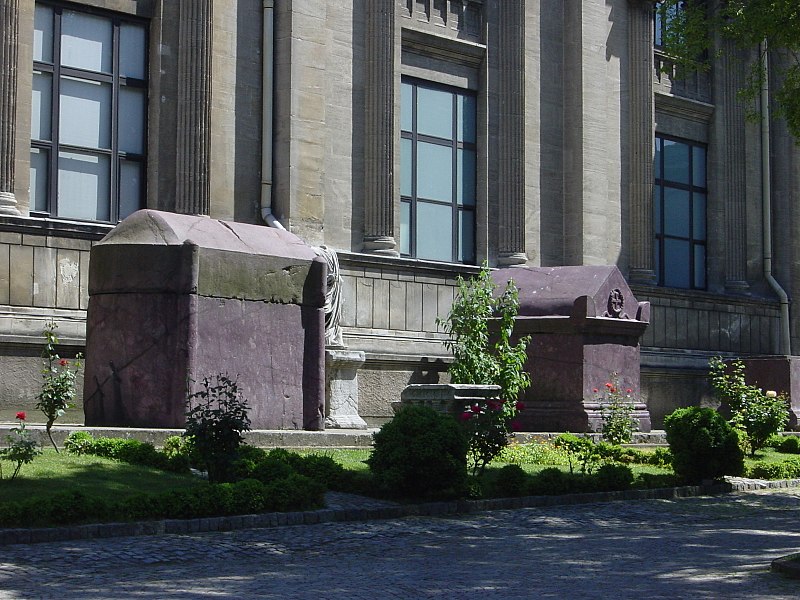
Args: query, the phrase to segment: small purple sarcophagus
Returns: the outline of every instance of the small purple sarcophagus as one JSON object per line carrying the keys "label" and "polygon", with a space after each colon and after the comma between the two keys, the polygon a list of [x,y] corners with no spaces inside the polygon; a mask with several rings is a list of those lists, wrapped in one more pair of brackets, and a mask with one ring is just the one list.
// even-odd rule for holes
{"label": "small purple sarcophagus", "polygon": [[[519,418],[521,429],[527,431],[563,431],[582,432],[598,430],[601,424],[597,389],[602,391],[613,373],[617,374],[620,387],[624,390],[631,389],[634,396],[640,398],[640,353],[639,340],[649,322],[649,303],[637,301],[619,270],[613,266],[531,267],[502,269],[493,272],[492,278],[501,290],[511,278],[519,289],[520,309],[514,332],[516,338],[531,335],[525,368],[531,376],[532,384],[522,398],[526,406]],[[632,416],[637,420],[641,431],[650,431],[650,417],[645,405],[637,401]]]}
{"label": "small purple sarcophagus", "polygon": [[324,399],[324,301],[326,265],[307,244],[289,232],[265,227],[143,209],[131,215],[91,250],[84,401],[87,425],[168,428],[184,427],[188,383],[225,372],[237,380],[249,404],[253,429],[323,429]]}

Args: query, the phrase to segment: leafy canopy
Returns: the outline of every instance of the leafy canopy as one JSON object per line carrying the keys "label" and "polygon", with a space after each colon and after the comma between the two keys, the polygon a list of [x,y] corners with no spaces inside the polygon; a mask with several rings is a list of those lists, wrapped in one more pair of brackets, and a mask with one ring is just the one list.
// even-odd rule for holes
{"label": "leafy canopy", "polygon": [[[776,116],[785,118],[789,130],[796,140],[800,140],[800,2],[796,0],[662,0],[657,6],[662,22],[666,24],[662,41],[664,51],[679,68],[690,70],[708,70],[710,53],[716,36],[730,41],[736,49],[754,50],[766,41],[766,48],[778,53],[780,60],[772,60],[770,67],[776,77],[771,80],[779,82],[773,89]],[[760,60],[752,60],[748,77],[740,93],[754,108],[765,76]]]}

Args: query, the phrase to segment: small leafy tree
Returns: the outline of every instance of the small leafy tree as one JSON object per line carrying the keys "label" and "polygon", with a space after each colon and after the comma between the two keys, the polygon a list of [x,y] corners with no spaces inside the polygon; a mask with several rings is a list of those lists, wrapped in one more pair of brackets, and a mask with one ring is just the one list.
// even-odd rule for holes
{"label": "small leafy tree", "polygon": [[594,391],[598,396],[598,400],[602,422],[601,430],[604,439],[612,444],[617,445],[631,442],[634,432],[638,430],[638,421],[632,417],[635,401],[632,389],[627,389],[623,392],[619,384],[619,377],[617,373],[612,373],[610,379],[599,391],[596,387]]}
{"label": "small leafy tree", "polygon": [[744,363],[740,360],[734,360],[728,365],[719,357],[715,357],[710,360],[709,377],[711,384],[720,400],[728,404],[732,412],[731,423],[734,427],[743,432],[750,450],[750,455],[754,456],[757,451],[766,446],[769,438],[783,430],[789,420],[787,399],[771,391],[764,392],[761,388],[746,384]]}
{"label": "small leafy tree", "polygon": [[[11,429],[11,435],[7,436],[8,447],[0,450],[0,460],[5,459],[13,464],[13,471],[9,479],[12,480],[18,475],[23,465],[31,462],[41,451],[37,446],[36,442],[31,439],[29,434],[26,430],[25,426],[26,412],[18,412],[15,417],[19,422],[17,427]],[[0,481],[3,477],[2,466],[0,462]]]}
{"label": "small leafy tree", "polygon": [[46,433],[57,453],[60,451],[51,434],[51,428],[55,421],[64,414],[66,410],[74,406],[73,401],[75,397],[77,374],[81,366],[80,353],[71,364],[69,360],[60,357],[56,349],[59,340],[55,332],[57,325],[53,322],[49,322],[43,332],[45,344],[42,354],[43,362],[43,382],[41,391],[37,396],[36,408],[41,410],[46,418]]}
{"label": "small leafy tree", "polygon": [[473,474],[479,473],[506,445],[518,411],[524,408],[518,397],[530,384],[530,376],[522,369],[527,358],[526,349],[530,338],[526,336],[512,344],[512,336],[515,319],[519,308],[518,291],[512,280],[508,282],[503,293],[497,296],[488,267],[485,262],[479,274],[467,281],[459,276],[457,296],[447,317],[436,321],[450,337],[444,344],[453,354],[454,359],[449,368],[451,381],[456,384],[496,385],[500,386],[500,398],[480,401],[466,407],[460,416],[470,436],[469,455]]}
{"label": "small leafy tree", "polygon": [[204,377],[200,383],[200,389],[188,395],[187,404],[187,421],[184,436],[191,441],[192,450],[198,461],[207,470],[209,482],[214,483],[227,482],[232,480],[233,473],[232,464],[237,457],[237,452],[244,439],[244,433],[250,429],[250,420],[248,414],[248,405],[236,381],[223,374],[219,374],[212,377]]}

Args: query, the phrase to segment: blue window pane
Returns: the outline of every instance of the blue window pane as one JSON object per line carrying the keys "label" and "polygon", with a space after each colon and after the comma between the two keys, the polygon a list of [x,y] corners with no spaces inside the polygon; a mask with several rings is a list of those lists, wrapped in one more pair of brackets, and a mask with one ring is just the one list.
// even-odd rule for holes
{"label": "blue window pane", "polygon": [[704,188],[706,187],[706,152],[704,148],[695,146],[693,149],[693,185]]}
{"label": "blue window pane", "polygon": [[134,212],[141,208],[141,197],[143,180],[142,175],[142,167],[139,163],[131,161],[122,161],[120,165],[120,196],[119,219],[122,220]]}
{"label": "blue window pane", "polygon": [[662,196],[663,188],[660,186],[654,186],[654,229],[656,233],[663,233],[662,210]]}
{"label": "blue window pane", "polygon": [[476,143],[476,101],[474,96],[470,95],[458,95],[458,105],[457,140],[463,142],[472,143]]}
{"label": "blue window pane", "polygon": [[413,86],[407,83],[401,83],[401,129],[404,131],[412,131],[413,123]]}
{"label": "blue window pane", "polygon": [[668,235],[684,237],[688,238],[690,230],[689,221],[690,194],[688,191],[669,188],[664,188],[664,233]]}
{"label": "blue window pane", "polygon": [[417,145],[417,197],[422,198],[452,202],[452,176],[453,164],[451,147],[421,142]]}
{"label": "blue window pane", "polygon": [[706,194],[693,194],[693,238],[696,240],[706,240]]}
{"label": "blue window pane", "polygon": [[32,89],[31,124],[31,139],[51,140],[52,81],[52,74],[33,70]]}
{"label": "blue window pane", "polygon": [[476,181],[476,159],[475,152],[471,150],[457,150],[457,200],[458,204],[472,206],[475,204]]}
{"label": "blue window pane", "polygon": [[661,259],[660,246],[660,242],[657,238],[654,242],[654,267],[656,275],[660,277],[661,269]]}
{"label": "blue window pane", "polygon": [[47,211],[47,206],[48,177],[49,169],[49,152],[46,150],[32,148],[30,162],[30,206],[32,211]]}
{"label": "blue window pane", "polygon": [[690,246],[689,241],[669,239],[664,239],[664,284],[669,287],[690,288]]}
{"label": "blue window pane", "polygon": [[675,182],[690,184],[689,146],[682,143],[669,140],[663,140],[664,172],[664,179]]}
{"label": "blue window pane", "polygon": [[452,251],[453,215],[451,206],[418,202],[416,220],[416,249],[418,258],[441,261],[453,261]]}
{"label": "blue window pane", "polygon": [[412,192],[412,140],[408,139],[401,139],[401,163],[400,161],[401,170],[400,185],[401,195],[406,196],[411,196]]}
{"label": "blue window pane", "polygon": [[64,11],[61,21],[61,65],[75,67],[92,71],[110,73],[112,66],[112,24],[110,20],[104,18],[72,11]]}
{"label": "blue window pane", "polygon": [[125,77],[145,79],[146,75],[146,32],[145,27],[136,25],[126,24],[122,24],[120,28],[120,74]]}
{"label": "blue window pane", "polygon": [[400,252],[404,255],[408,255],[411,253],[410,246],[410,202],[401,202],[400,207]]}
{"label": "blue window pane", "polygon": [[83,154],[68,152],[60,152],[58,156],[58,192],[59,216],[69,217],[81,219],[109,221],[110,217],[108,200],[110,193],[110,160],[108,156]]}
{"label": "blue window pane", "polygon": [[475,256],[475,235],[474,212],[466,210],[459,211],[459,236],[458,247],[459,249],[458,258],[460,262],[469,263],[474,262]]}
{"label": "blue window pane", "polygon": [[42,5],[35,5],[34,21],[33,54],[33,60],[51,63],[53,62],[53,9]]}
{"label": "blue window pane", "polygon": [[111,106],[112,92],[111,85],[98,82],[62,76],[59,112],[59,131],[61,143],[87,147],[108,149],[111,145]]}
{"label": "blue window pane", "polygon": [[119,147],[120,151],[142,154],[144,150],[145,113],[146,100],[144,90],[131,87],[121,87],[119,94]]}
{"label": "blue window pane", "polygon": [[662,140],[658,137],[655,141],[654,156],[654,176],[658,179],[662,177],[661,170],[661,144]]}
{"label": "blue window pane", "polygon": [[417,87],[417,133],[448,139],[453,139],[453,94],[444,91]]}
{"label": "blue window pane", "polygon": [[694,245],[694,287],[702,289],[706,287],[706,257],[705,246],[699,245]]}

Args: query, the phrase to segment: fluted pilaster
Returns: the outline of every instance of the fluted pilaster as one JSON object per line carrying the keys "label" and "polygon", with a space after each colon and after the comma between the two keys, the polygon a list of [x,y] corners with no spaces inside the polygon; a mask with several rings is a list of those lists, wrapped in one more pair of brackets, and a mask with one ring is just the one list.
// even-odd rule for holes
{"label": "fluted pilaster", "polygon": [[395,129],[395,20],[396,0],[372,0],[367,11],[366,68],[365,161],[365,195],[364,252],[398,256],[397,246],[394,236],[394,212],[395,208],[394,173],[396,138]]}
{"label": "fluted pilaster", "polygon": [[19,215],[15,194],[15,149],[17,78],[19,11],[19,0],[0,0],[0,214]]}
{"label": "fluted pilaster", "polygon": [[629,28],[630,80],[630,177],[629,190],[630,212],[630,249],[629,268],[631,281],[650,284],[655,283],[653,239],[653,192],[654,98],[652,88],[652,81],[654,66],[653,43],[653,2],[648,0],[630,0]]}
{"label": "fluted pilaster", "polygon": [[498,263],[503,266],[525,264],[528,260],[525,251],[525,30],[524,2],[520,0],[506,0],[500,3],[499,16],[499,38],[497,45],[499,72],[498,84],[500,92],[501,104],[498,116],[498,190],[499,228],[498,251]]}
{"label": "fluted pilaster", "polygon": [[743,63],[737,55],[732,45],[727,44],[720,56],[720,67],[716,72],[721,90],[721,96],[730,100],[721,104],[721,126],[724,138],[718,150],[721,154],[719,162],[721,169],[721,187],[720,194],[725,200],[725,286],[730,289],[747,289],[747,259],[746,255],[747,239],[746,214],[746,169],[744,135],[745,119],[744,107],[738,97],[738,92],[741,88]]}
{"label": "fluted pilaster", "polygon": [[212,37],[212,0],[180,0],[179,46],[178,53],[178,100],[176,212],[187,214],[208,215],[210,208],[210,184],[209,180],[210,158],[211,65]]}

